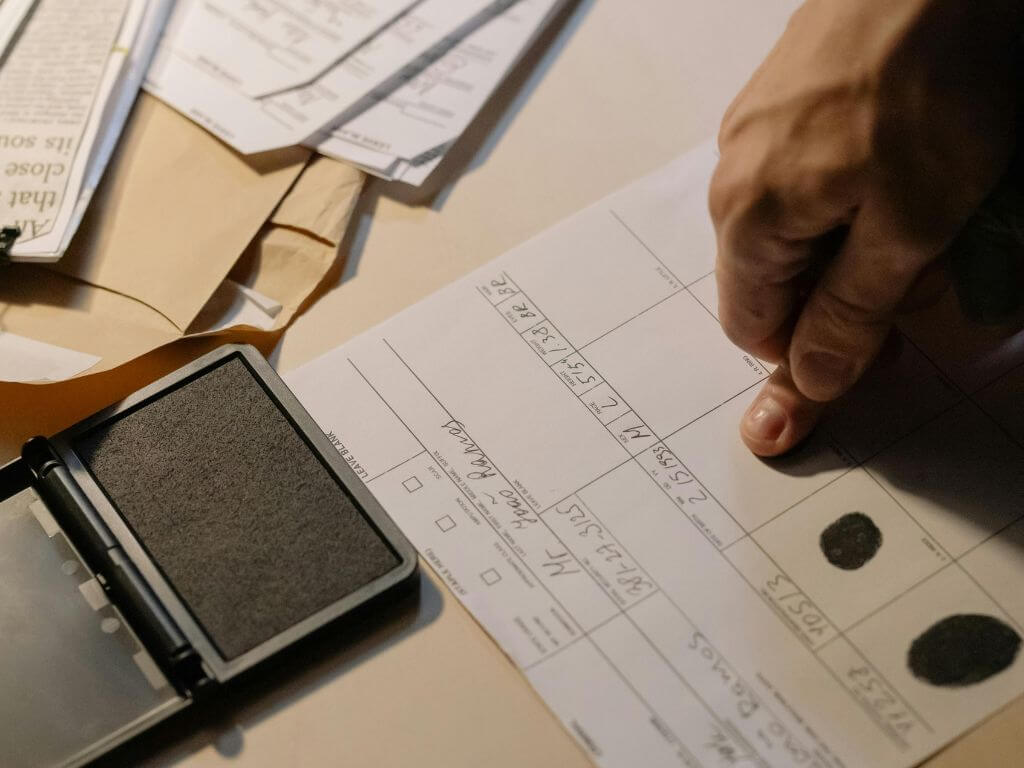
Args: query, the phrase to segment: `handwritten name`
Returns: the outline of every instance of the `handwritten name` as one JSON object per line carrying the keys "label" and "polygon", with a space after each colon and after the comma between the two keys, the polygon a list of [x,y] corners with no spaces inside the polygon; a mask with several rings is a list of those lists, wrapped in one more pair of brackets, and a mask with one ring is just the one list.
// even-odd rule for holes
{"label": "handwritten name", "polygon": [[464,424],[454,419],[440,426],[462,446],[463,453],[473,457],[468,463],[474,468],[465,474],[468,480],[485,480],[498,475],[492,464],[483,451],[470,437],[466,431]]}

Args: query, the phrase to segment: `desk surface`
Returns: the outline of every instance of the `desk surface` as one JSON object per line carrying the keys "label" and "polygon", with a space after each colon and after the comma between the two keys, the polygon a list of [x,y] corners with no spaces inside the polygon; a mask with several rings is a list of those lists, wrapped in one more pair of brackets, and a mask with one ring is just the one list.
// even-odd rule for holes
{"label": "desk surface", "polygon": [[[674,157],[715,132],[720,114],[782,29],[793,4],[788,0],[720,0],[709,2],[585,0],[577,5],[541,53],[530,58],[454,152],[462,173],[427,204],[412,205],[390,186],[372,182],[360,203],[347,241],[348,261],[340,278],[289,330],[271,358],[285,372],[349,338],[564,217]],[[181,761],[190,765],[425,766],[465,767],[544,766],[579,768],[591,765],[526,682],[455,599],[424,566],[419,603],[388,614],[362,638],[319,658],[272,691],[261,691],[234,706],[221,721],[163,744],[152,760],[157,764]],[[54,431],[196,355],[205,345],[185,343],[88,382],[16,390],[0,435],[0,451],[7,457],[29,433]],[[1018,764],[1024,741],[1024,700],[1019,700],[929,763],[934,768]]]}

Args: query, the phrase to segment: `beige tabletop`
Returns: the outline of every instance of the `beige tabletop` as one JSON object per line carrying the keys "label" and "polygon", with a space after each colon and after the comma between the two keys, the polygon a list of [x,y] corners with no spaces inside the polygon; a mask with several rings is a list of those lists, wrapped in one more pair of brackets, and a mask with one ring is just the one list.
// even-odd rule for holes
{"label": "beige tabletop", "polygon": [[[347,263],[330,288],[288,330],[271,358],[283,373],[337,345],[576,210],[649,171],[715,133],[721,112],[781,31],[794,4],[789,0],[605,0],[577,4],[518,70],[452,154],[443,176],[448,183],[425,199],[395,185],[371,183],[361,201],[345,244]],[[370,624],[264,685],[241,693],[218,716],[163,735],[146,747],[147,763],[200,765],[494,768],[529,766],[588,767],[589,761],[499,649],[424,564],[419,599],[394,607]],[[55,431],[200,352],[205,345],[184,343],[107,376],[93,377],[86,386],[55,385],[18,394],[0,437],[5,457],[28,433]],[[1019,700],[934,759],[932,766],[1022,765],[1024,702]]]}

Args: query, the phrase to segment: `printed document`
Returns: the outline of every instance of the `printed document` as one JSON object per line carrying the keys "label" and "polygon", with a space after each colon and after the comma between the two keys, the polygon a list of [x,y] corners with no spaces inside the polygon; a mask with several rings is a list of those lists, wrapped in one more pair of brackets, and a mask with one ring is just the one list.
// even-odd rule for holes
{"label": "printed document", "polygon": [[175,43],[180,51],[231,81],[246,95],[256,97],[305,85],[353,50],[412,4],[412,0],[228,0],[200,0],[192,4],[188,25]]}
{"label": "printed document", "polygon": [[306,86],[258,99],[249,97],[228,74],[209,64],[205,51],[196,51],[187,44],[201,24],[202,0],[183,0],[176,8],[145,83],[148,90],[244,154],[300,144],[328,126],[346,118],[346,113],[362,111],[361,100],[375,90],[396,87],[441,54],[437,49],[450,36],[459,37],[477,24],[477,16],[492,6],[505,7],[510,0],[424,0],[392,22],[354,52]]}
{"label": "printed document", "polygon": [[49,251],[58,246],[63,236],[63,226],[73,210],[90,148],[89,134],[95,131],[97,101],[102,104],[102,91],[112,88],[114,77],[107,66],[128,5],[128,0],[99,0],[95,2],[51,2],[40,3],[0,69],[0,146],[4,157],[0,207],[3,225],[18,225],[23,232],[16,245]]}
{"label": "printed document", "polygon": [[519,0],[460,41],[439,59],[409,81],[357,116],[310,143],[321,153],[373,168],[360,160],[359,148],[385,154],[391,159],[377,164],[379,176],[396,160],[414,160],[429,152],[452,142],[462,133],[517,60],[562,4],[562,0]]}
{"label": "printed document", "polygon": [[288,382],[340,452],[418,548],[424,559],[498,643],[597,764],[617,768],[724,765],[908,768],[1024,691],[1024,591],[1024,426],[1015,405],[1024,389],[1024,349],[991,358],[980,368],[936,336],[910,329],[898,361],[872,378],[793,455],[765,462],[752,456],[739,441],[737,422],[768,375],[764,364],[730,344],[716,320],[713,231],[706,212],[707,185],[716,157],[707,145],[567,220],[356,339],[289,374]]}
{"label": "printed document", "polygon": [[[360,45],[345,48],[338,39],[333,43],[336,63],[314,76],[312,67],[291,66],[301,56],[280,52],[299,44],[312,45],[310,36],[285,34],[279,26],[286,15],[279,5],[244,4],[234,0],[180,0],[147,79],[146,89],[245,154],[301,143],[381,177],[419,184],[428,176],[546,24],[563,4],[563,0],[422,0]],[[302,77],[286,88],[281,77],[302,70]],[[342,6],[353,13],[356,6],[368,13],[362,3]],[[299,14],[300,0],[290,0],[294,13]],[[385,11],[383,3],[375,7],[378,21]],[[395,3],[390,14],[409,3]],[[318,61],[330,58],[327,46]],[[317,14],[327,6],[312,5]],[[223,44],[238,37],[238,45]]]}
{"label": "printed document", "polygon": [[18,226],[22,232],[11,251],[11,259],[25,261],[55,261],[66,251],[113,151],[170,6],[170,0],[40,0],[0,69],[0,150],[3,160],[0,182],[0,226]]}

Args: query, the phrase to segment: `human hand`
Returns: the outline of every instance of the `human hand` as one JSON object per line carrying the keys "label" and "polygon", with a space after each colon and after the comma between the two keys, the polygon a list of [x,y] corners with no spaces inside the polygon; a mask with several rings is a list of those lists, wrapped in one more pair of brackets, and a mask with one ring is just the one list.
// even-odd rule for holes
{"label": "human hand", "polygon": [[1017,49],[1024,23],[1024,5],[1013,0],[808,0],[794,15],[779,42],[725,114],[719,138],[721,158],[712,182],[709,202],[718,238],[719,317],[729,338],[753,355],[781,364],[743,418],[741,433],[750,450],[765,456],[787,452],[811,430],[825,404],[846,392],[872,363],[890,331],[895,313],[1005,171],[1014,147],[1017,112]]}

